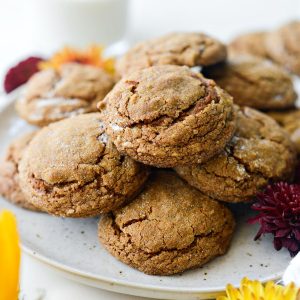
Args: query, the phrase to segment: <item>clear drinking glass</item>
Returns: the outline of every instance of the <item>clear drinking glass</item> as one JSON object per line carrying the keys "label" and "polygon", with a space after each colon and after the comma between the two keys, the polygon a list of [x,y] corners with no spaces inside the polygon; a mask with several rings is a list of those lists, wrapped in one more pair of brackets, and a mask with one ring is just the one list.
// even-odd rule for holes
{"label": "clear drinking glass", "polygon": [[91,44],[103,44],[107,46],[115,46],[120,44],[124,39],[127,27],[128,5],[128,0],[30,0],[31,30],[35,46],[37,48],[44,52],[52,52],[66,45],[83,48]]}

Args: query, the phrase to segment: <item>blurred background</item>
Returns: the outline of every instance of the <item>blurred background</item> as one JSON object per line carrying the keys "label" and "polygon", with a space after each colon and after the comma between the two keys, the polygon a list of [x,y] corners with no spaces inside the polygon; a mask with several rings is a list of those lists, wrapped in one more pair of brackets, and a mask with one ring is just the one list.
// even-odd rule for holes
{"label": "blurred background", "polygon": [[114,53],[123,52],[127,45],[139,40],[173,31],[203,31],[215,36],[226,42],[238,33],[252,30],[273,28],[288,20],[300,17],[300,1],[296,0],[211,0],[207,1],[195,0],[25,0],[0,0],[0,35],[1,39],[0,60],[0,78],[9,66],[22,58],[33,54],[48,55],[65,44],[72,46],[84,46],[91,43],[101,43],[109,46],[114,45],[111,49]]}

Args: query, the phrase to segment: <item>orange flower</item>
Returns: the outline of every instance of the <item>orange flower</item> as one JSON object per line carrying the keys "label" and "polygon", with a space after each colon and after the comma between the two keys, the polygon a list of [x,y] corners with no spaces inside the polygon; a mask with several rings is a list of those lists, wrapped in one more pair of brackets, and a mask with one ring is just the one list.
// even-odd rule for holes
{"label": "orange flower", "polygon": [[18,300],[19,282],[20,253],[19,238],[17,230],[16,220],[13,214],[8,211],[3,211],[0,215],[0,299]]}
{"label": "orange flower", "polygon": [[102,68],[107,72],[113,74],[114,72],[114,58],[109,58],[105,59],[101,56],[103,56],[103,47],[94,45],[83,51],[82,51],[68,47],[66,47],[54,54],[52,58],[47,61],[44,61],[39,64],[39,68],[42,70],[51,68],[56,70],[60,68],[61,65],[67,63],[71,62],[75,62],[83,64],[86,64]]}

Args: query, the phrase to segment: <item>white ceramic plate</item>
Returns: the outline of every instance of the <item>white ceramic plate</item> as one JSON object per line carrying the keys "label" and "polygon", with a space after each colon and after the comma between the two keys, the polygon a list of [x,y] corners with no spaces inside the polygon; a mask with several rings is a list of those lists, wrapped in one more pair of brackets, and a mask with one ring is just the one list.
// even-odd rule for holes
{"label": "white ceramic plate", "polygon": [[[186,272],[180,275],[167,277],[151,276],[146,275],[118,261],[104,250],[98,242],[97,235],[98,218],[82,219],[69,219],[59,218],[40,213],[36,213],[24,210],[14,206],[0,197],[0,209],[5,208],[12,210],[17,215],[23,250],[31,255],[60,270],[68,276],[83,283],[112,291],[141,296],[164,299],[205,299],[214,297],[223,290],[229,281],[237,286],[243,276],[262,280],[279,279],[291,258],[286,250],[278,252],[273,249],[271,237],[265,237],[262,241],[254,242],[253,238],[257,231],[257,227],[246,224],[249,208],[245,206],[240,206],[235,209],[238,217],[237,229],[229,252],[224,256],[218,258],[201,268]],[[0,110],[0,156],[14,137],[32,129],[16,116],[12,99],[6,106]]]}

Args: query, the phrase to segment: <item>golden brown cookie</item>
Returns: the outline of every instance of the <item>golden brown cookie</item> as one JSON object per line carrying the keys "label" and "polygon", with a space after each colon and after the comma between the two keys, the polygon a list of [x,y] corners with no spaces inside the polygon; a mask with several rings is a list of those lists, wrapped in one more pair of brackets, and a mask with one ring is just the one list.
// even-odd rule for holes
{"label": "golden brown cookie", "polygon": [[281,27],[277,30],[269,34],[266,38],[266,47],[269,57],[276,62],[280,64],[289,70],[296,74],[300,75],[300,46],[299,42],[300,38],[300,21],[293,21]]}
{"label": "golden brown cookie", "polygon": [[73,116],[90,112],[97,111],[96,106],[97,102],[103,99],[107,93],[111,90],[114,84],[113,77],[101,69],[93,66],[74,63],[69,63],[61,66],[59,71],[50,69],[39,72],[32,77],[26,85],[23,93],[17,102],[16,107],[17,111],[22,118],[33,125],[44,126],[57,121]]}
{"label": "golden brown cookie", "polygon": [[293,174],[296,162],[296,154],[295,149],[286,132],[272,119],[266,115],[253,109],[246,107],[238,110],[237,117],[237,130],[233,138],[223,152],[206,163],[201,165],[177,167],[176,172],[190,184],[211,197],[220,200],[230,202],[242,202],[250,200],[262,189],[269,183],[273,181],[286,180],[290,180]]}
{"label": "golden brown cookie", "polygon": [[35,206],[57,216],[74,217],[84,217],[96,215],[115,209],[132,197],[140,190],[148,175],[147,168],[118,152],[105,133],[103,124],[98,113],[92,113],[70,118],[50,125],[42,129],[33,139],[25,151],[19,166],[20,176],[20,184],[25,195]]}
{"label": "golden brown cookie", "polygon": [[241,105],[264,110],[289,108],[294,106],[297,96],[293,86],[292,78],[283,69],[269,61],[255,57],[245,56],[232,58],[225,64],[209,67],[203,70],[204,76],[214,79],[218,85],[226,90],[229,94],[233,96],[235,103]]}
{"label": "golden brown cookie", "polygon": [[185,65],[190,67],[199,66],[205,66],[217,63],[225,60],[227,55],[226,46],[217,40],[202,33],[173,33],[157,38],[139,43],[127,52],[124,56],[120,58],[116,65],[117,74],[124,75],[134,71],[156,65]]}
{"label": "golden brown cookie", "polygon": [[106,249],[114,256],[123,262],[148,274],[157,275],[170,275],[183,272],[188,269],[199,267],[216,257],[225,253],[228,249],[235,226],[235,222],[231,212],[226,207],[204,195],[181,180],[173,172],[161,171],[152,175],[145,188],[139,196],[127,206],[101,218],[99,225],[99,238]]}
{"label": "golden brown cookie", "polygon": [[298,109],[291,109],[293,110],[281,111],[276,111],[268,112],[268,115],[277,121],[289,134],[291,139],[294,143],[296,146],[298,154],[300,154],[300,110]]}
{"label": "golden brown cookie", "polygon": [[19,185],[19,172],[18,168],[19,162],[23,154],[24,150],[32,139],[36,133],[32,132],[24,135],[16,139],[11,143],[7,149],[5,156],[0,164],[0,195],[1,195],[12,203],[24,208],[32,210],[38,210],[28,201],[27,201]]}
{"label": "golden brown cookie", "polygon": [[253,32],[249,33],[243,34],[237,37],[230,43],[228,48],[229,54],[233,56],[240,55],[250,55],[259,57],[263,58],[267,58],[268,57],[265,45],[265,39],[268,33],[266,32]]}
{"label": "golden brown cookie", "polygon": [[141,162],[158,167],[172,167],[183,164],[204,162],[223,149],[234,133],[235,127],[232,99],[228,94],[215,85],[213,81],[205,79],[201,74],[192,72],[188,67],[170,66],[156,66],[134,72],[123,78],[105,98],[106,108],[103,112],[103,118],[107,126],[107,131],[119,151],[128,155]]}

